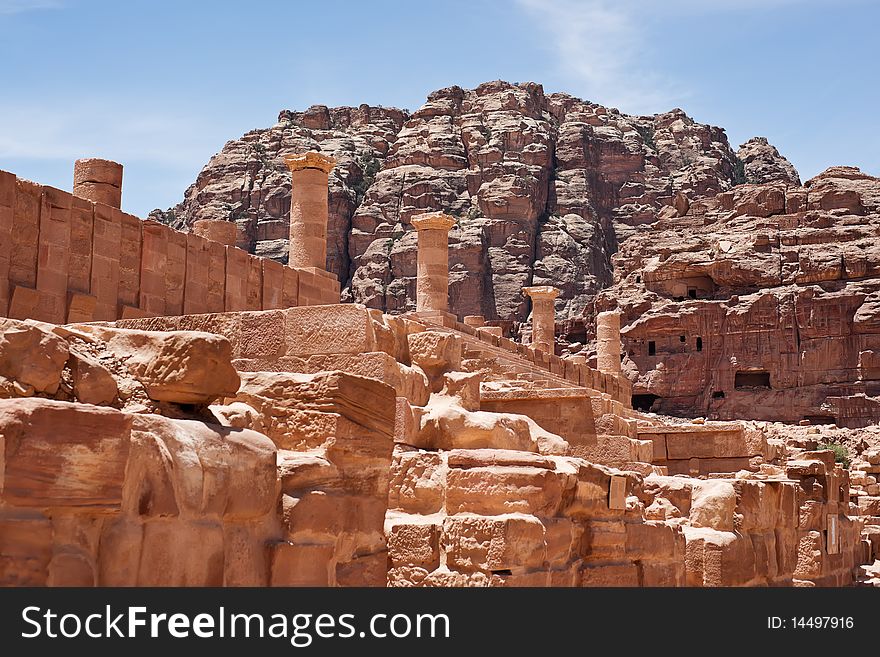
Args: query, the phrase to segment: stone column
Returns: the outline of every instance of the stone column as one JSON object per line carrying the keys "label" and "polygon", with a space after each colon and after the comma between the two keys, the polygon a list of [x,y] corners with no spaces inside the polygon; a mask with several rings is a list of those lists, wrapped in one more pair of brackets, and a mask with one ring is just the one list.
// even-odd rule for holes
{"label": "stone column", "polygon": [[207,219],[202,219],[193,223],[192,228],[192,233],[211,241],[217,242],[229,246],[235,246],[237,239],[237,225],[231,221]]}
{"label": "stone column", "polygon": [[121,205],[123,166],[117,162],[96,158],[88,158],[75,160],[74,173],[73,195],[96,203],[100,203],[119,209]]}
{"label": "stone column", "polygon": [[530,296],[532,303],[532,338],[531,347],[549,354],[555,353],[555,313],[554,300],[560,294],[560,290],[552,286],[523,287],[523,292]]}
{"label": "stone column", "polygon": [[417,312],[430,311],[448,311],[448,232],[456,222],[454,218],[442,212],[431,212],[417,215],[411,218],[411,224],[418,232],[417,277]]}
{"label": "stone column", "polygon": [[602,372],[611,373],[620,373],[621,367],[620,313],[615,311],[600,312],[597,318],[597,369]]}
{"label": "stone column", "polygon": [[320,270],[326,270],[328,207],[328,175],[336,163],[335,159],[316,152],[285,156],[284,160],[292,175],[288,266],[298,268],[316,268]]}

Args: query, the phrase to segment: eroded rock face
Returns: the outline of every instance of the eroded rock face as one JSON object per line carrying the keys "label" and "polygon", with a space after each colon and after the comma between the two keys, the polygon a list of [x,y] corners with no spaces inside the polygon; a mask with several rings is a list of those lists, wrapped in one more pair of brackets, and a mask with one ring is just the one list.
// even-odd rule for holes
{"label": "eroded rock face", "polygon": [[357,108],[314,106],[303,112],[281,111],[276,124],[269,128],[251,131],[239,139],[231,141],[209,161],[192,186],[185,191],[183,203],[165,212],[155,211],[150,216],[179,229],[190,227],[199,220],[220,220],[234,222],[237,227],[236,245],[257,254],[287,263],[290,201],[290,172],[284,162],[284,156],[310,151],[318,151],[332,156],[337,162],[329,179],[329,211],[327,256],[327,269],[345,282],[349,275],[348,235],[351,229],[351,217],[373,179],[390,147],[409,114],[400,110],[362,105]]}
{"label": "eroded rock face", "polygon": [[800,178],[794,166],[764,137],[754,137],[741,145],[737,152],[737,158],[742,164],[743,182],[754,184],[761,184],[775,182],[780,182],[796,186],[801,184]]}
{"label": "eroded rock face", "polygon": [[[289,217],[289,179],[281,157],[294,151],[319,150],[339,160],[331,175],[328,268],[343,281],[343,298],[395,313],[415,308],[416,238],[410,217],[426,211],[445,211],[459,220],[450,235],[450,310],[458,315],[482,315],[489,319],[525,321],[529,309],[520,289],[527,285],[554,285],[563,291],[556,303],[558,321],[579,316],[600,289],[612,282],[610,257],[637,225],[654,222],[658,211],[677,196],[693,200],[728,190],[737,182],[737,160],[722,129],[697,123],[680,110],[638,118],[564,94],[545,94],[540,84],[495,81],[470,90],[452,87],[431,93],[426,103],[414,113],[371,107],[329,109],[318,105],[304,112],[281,112],[278,124],[231,141],[207,164],[181,204],[159,218],[181,228],[205,219],[236,221],[240,247],[284,261]],[[772,145],[748,150],[750,174],[757,180],[774,179],[768,171],[787,170]]]}
{"label": "eroded rock face", "polygon": [[[761,423],[675,422],[629,408],[630,391],[619,373],[597,371],[436,314],[390,318],[362,306],[338,305],[271,311],[129,320],[121,326],[56,326],[31,322],[3,325],[15,341],[22,333],[37,351],[25,355],[60,376],[55,394],[26,389],[18,378],[5,379],[15,399],[0,399],[0,585],[231,586],[739,586],[768,585],[837,586],[851,584],[859,566],[877,556],[876,520],[880,517],[880,451],[864,442],[871,432],[837,429],[823,436],[814,425],[791,431]],[[154,373],[170,367],[182,381],[200,384],[206,398],[223,394],[216,404],[150,399]],[[260,362],[276,371],[241,370],[227,392],[209,385],[208,366],[220,382],[234,362],[247,369]],[[852,445],[852,472],[842,466],[843,455],[820,445],[819,438]],[[419,378],[421,385],[400,385],[402,371]],[[4,374],[20,378],[25,371],[5,364]],[[365,368],[352,359],[383,355]],[[225,337],[191,329],[195,327],[221,329]],[[169,331],[132,329],[145,322]],[[65,352],[68,360],[56,363],[48,356]]]}
{"label": "eroded rock face", "polygon": [[212,334],[192,331],[150,332],[85,325],[78,325],[77,329],[88,335],[92,335],[105,342],[110,353],[124,362],[131,373],[145,388],[150,399],[181,404],[207,404],[220,397],[234,395],[240,386],[239,376],[231,364],[232,349],[228,339]]}
{"label": "eroded rock face", "polygon": [[[242,564],[241,550],[257,553],[274,532],[271,521],[277,497],[274,445],[266,437],[249,430],[234,430],[214,425],[67,402],[40,399],[0,400],[3,451],[0,499],[0,582],[6,585],[179,585],[266,584],[255,563]],[[24,545],[18,543],[18,536],[27,537]]]}
{"label": "eroded rock face", "polygon": [[618,308],[624,312],[623,342],[627,357],[624,365],[645,408],[685,415],[702,415],[722,419],[749,418],[795,422],[803,420],[857,427],[879,421],[880,370],[877,366],[878,314],[880,293],[880,255],[875,237],[880,226],[880,180],[849,167],[833,167],[801,186],[779,183],[740,186],[710,199],[691,203],[684,217],[669,217],[630,238],[615,257],[615,284],[599,296],[596,309]]}

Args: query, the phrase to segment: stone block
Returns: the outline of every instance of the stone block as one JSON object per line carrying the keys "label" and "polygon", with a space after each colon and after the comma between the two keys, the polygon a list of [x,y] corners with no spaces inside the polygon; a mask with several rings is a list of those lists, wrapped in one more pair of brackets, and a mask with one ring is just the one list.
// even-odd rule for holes
{"label": "stone block", "polygon": [[89,322],[93,321],[97,304],[97,298],[88,294],[74,293],[70,292],[66,322],[70,323]]}
{"label": "stone block", "polygon": [[117,307],[119,294],[121,241],[122,237],[122,214],[105,205],[95,205],[94,210],[92,263],[90,293],[98,299],[94,319],[111,321],[117,318]]}
{"label": "stone block", "polygon": [[718,429],[712,430],[694,427],[691,431],[689,426],[674,432],[670,426],[669,432],[665,432],[667,459],[714,458],[718,459],[727,458],[747,457],[751,456],[742,428],[724,430]]}
{"label": "stone block", "polygon": [[26,319],[31,318],[36,319],[39,313],[40,301],[40,294],[36,289],[20,286],[14,286],[12,292],[9,307],[9,317],[17,319]]}
{"label": "stone block", "polygon": [[[169,240],[172,230],[167,226],[154,221],[146,221],[143,226],[139,300],[137,305],[147,313],[158,315],[175,314],[166,310],[166,301],[168,297],[166,274],[169,266],[168,257]],[[121,212],[113,212],[119,222],[121,232]]]}
{"label": "stone block", "polygon": [[136,216],[121,212],[114,211],[119,217],[120,232],[119,265],[119,282],[117,300],[120,305],[138,306],[140,298],[143,236],[142,230],[144,223]]}
{"label": "stone block", "polygon": [[278,262],[270,259],[264,258],[260,259],[262,267],[262,310],[268,310],[286,307],[284,305],[283,293],[285,269],[290,269]]}
{"label": "stone block", "polygon": [[614,475],[611,478],[610,482],[608,507],[611,509],[621,510],[626,508],[627,477]]}
{"label": "stone block", "polygon": [[208,294],[208,279],[211,263],[208,248],[209,241],[200,236],[190,232],[186,237],[187,254],[186,259],[186,283],[184,293],[183,313],[188,314],[197,314],[209,312],[207,300]]}
{"label": "stone block", "polygon": [[542,566],[544,559],[544,527],[537,518],[521,514],[490,517],[467,514],[446,517],[443,523],[442,542],[447,564],[450,568],[464,572],[508,570],[517,568]]}
{"label": "stone block", "polygon": [[74,197],[72,201],[70,217],[70,245],[68,277],[68,291],[86,294],[90,293],[94,207],[91,202]]}
{"label": "stone block", "polygon": [[44,586],[47,582],[48,568],[52,555],[52,522],[46,517],[5,517],[0,514],[0,587]]}
{"label": "stone block", "polygon": [[226,256],[225,263],[225,294],[224,311],[247,311],[247,295],[250,258],[247,252],[228,245],[225,249]]}
{"label": "stone block", "polygon": [[42,187],[29,181],[18,179],[16,182],[15,197],[13,209],[13,224],[9,278],[11,284],[31,288],[36,288],[39,241],[40,217],[42,201]]}
{"label": "stone block", "polygon": [[235,395],[241,381],[231,364],[231,345],[227,339],[218,335],[188,331],[151,332],[83,324],[74,326],[79,330],[91,334],[105,342],[109,351],[119,358],[124,359],[129,370],[144,386],[151,399],[184,404],[205,404],[222,397]]}
{"label": "stone block", "polygon": [[392,566],[409,566],[422,567],[429,571],[437,569],[440,564],[440,556],[439,543],[440,529],[437,524],[420,522],[416,523],[409,523],[405,518],[391,524],[388,533],[388,553]]}
{"label": "stone block", "polygon": [[661,559],[672,560],[676,555],[676,541],[683,541],[683,537],[678,529],[664,522],[654,521],[626,523],[625,527],[626,533],[625,544],[627,557],[634,559]]}
{"label": "stone block", "polygon": [[429,514],[439,512],[443,506],[444,486],[444,466],[441,456],[438,452],[414,451],[404,451],[396,448],[391,467],[391,478],[389,490],[389,508],[396,509],[408,513]]}
{"label": "stone block", "polygon": [[638,566],[634,563],[613,563],[611,564],[585,564],[580,571],[580,586],[585,587],[636,587],[640,586]]}
{"label": "stone block", "polygon": [[5,504],[29,508],[68,507],[96,511],[112,511],[121,509],[123,485],[128,457],[131,416],[112,409],[33,398],[32,399],[0,400],[0,422],[3,450],[0,497]]}
{"label": "stone block", "polygon": [[271,563],[270,586],[277,587],[311,586],[322,587],[335,585],[334,553],[336,548],[331,544],[297,544],[284,542],[272,545],[270,549],[271,555]]}
{"label": "stone block", "polygon": [[282,298],[282,308],[290,308],[299,305],[298,299],[299,297],[299,280],[297,270],[289,266],[284,268],[283,275]]}
{"label": "stone block", "polygon": [[447,475],[446,508],[449,514],[466,512],[488,515],[519,512],[545,517],[555,516],[562,502],[563,478],[560,474],[541,468],[529,467],[493,466],[467,469],[451,468]]}
{"label": "stone block", "polygon": [[348,560],[336,563],[335,574],[336,585],[342,587],[386,587],[388,579],[388,552],[384,550],[371,554],[358,555]]}
{"label": "stone block", "polygon": [[258,311],[263,308],[263,302],[262,298],[263,288],[262,271],[263,273],[262,258],[248,254],[247,259],[247,277],[245,293],[245,310]]}
{"label": "stone block", "polygon": [[[221,525],[208,521],[158,518],[144,525],[143,541],[138,569],[137,586],[179,586],[218,587],[224,584],[224,537]],[[102,559],[112,558],[112,555],[102,555]]]}

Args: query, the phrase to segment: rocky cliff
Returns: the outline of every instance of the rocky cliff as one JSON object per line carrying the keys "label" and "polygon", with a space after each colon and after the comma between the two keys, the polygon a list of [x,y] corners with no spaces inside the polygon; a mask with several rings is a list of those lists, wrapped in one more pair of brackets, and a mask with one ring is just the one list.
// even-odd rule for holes
{"label": "rocky cliff", "polygon": [[799,187],[784,183],[739,186],[714,198],[693,202],[685,209],[665,208],[650,229],[631,236],[615,256],[615,283],[597,297],[596,310],[618,308],[623,314],[624,367],[634,382],[635,405],[673,413],[833,424],[859,428],[880,421],[880,247],[876,244],[880,223],[880,180],[851,167],[833,167]]}
{"label": "rocky cliff", "polygon": [[414,309],[416,241],[409,219],[418,212],[443,209],[459,219],[450,236],[450,303],[457,315],[480,314],[491,320],[525,321],[528,311],[521,286],[551,284],[563,290],[557,302],[557,320],[568,322],[575,337],[597,292],[612,283],[611,255],[642,225],[654,222],[662,206],[710,197],[739,183],[781,181],[799,185],[796,170],[763,138],[752,139],[734,154],[722,129],[697,123],[679,109],[652,116],[633,116],[564,94],[546,94],[539,84],[496,81],[469,90],[453,87],[434,92],[416,112],[363,105],[357,108],[313,106],[304,112],[281,111],[278,123],[227,143],[206,165],[177,207],[151,215],[181,229],[200,219],[225,219],[237,223],[239,247],[283,261],[286,257],[290,188],[283,155],[310,149],[328,153],[339,161],[330,178],[328,268],[341,279],[344,298],[394,313]]}

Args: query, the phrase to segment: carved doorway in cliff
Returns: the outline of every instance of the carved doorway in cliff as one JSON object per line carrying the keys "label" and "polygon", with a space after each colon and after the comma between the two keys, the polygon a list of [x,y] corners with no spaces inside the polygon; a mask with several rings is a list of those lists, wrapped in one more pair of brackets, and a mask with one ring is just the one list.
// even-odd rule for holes
{"label": "carved doorway in cliff", "polygon": [[643,411],[651,411],[655,403],[662,398],[657,395],[646,393],[641,394],[632,394],[632,405],[633,409]]}

